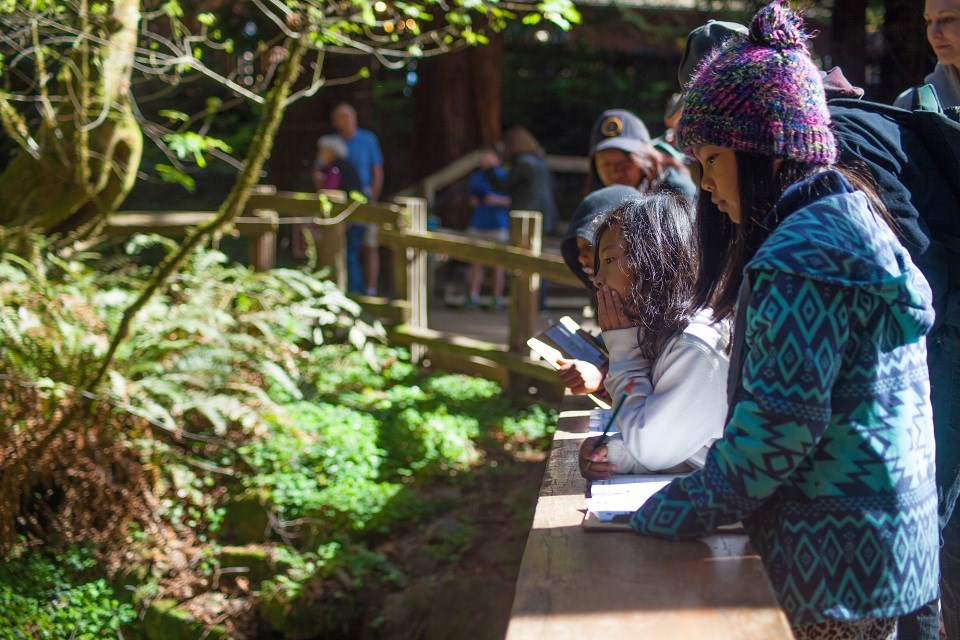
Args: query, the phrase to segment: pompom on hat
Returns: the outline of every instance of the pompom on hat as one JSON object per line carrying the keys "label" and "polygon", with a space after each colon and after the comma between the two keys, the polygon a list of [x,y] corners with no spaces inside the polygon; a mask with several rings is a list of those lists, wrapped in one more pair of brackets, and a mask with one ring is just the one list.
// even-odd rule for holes
{"label": "pompom on hat", "polygon": [[808,39],[799,16],[791,10],[785,0],[774,0],[759,10],[752,20],[747,35],[734,35],[704,59],[687,88],[683,110],[677,129],[679,144],[687,153],[698,145],[707,144],[748,152],[821,164],[831,164],[837,160],[838,152],[826,103],[820,72],[811,60],[806,44]]}

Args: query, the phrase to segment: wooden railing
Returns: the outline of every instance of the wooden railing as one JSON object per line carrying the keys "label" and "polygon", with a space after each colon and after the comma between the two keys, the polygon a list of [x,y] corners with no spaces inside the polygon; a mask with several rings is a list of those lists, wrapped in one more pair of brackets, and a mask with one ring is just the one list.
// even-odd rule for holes
{"label": "wooden railing", "polygon": [[692,542],[671,542],[637,535],[630,531],[589,532],[582,526],[587,482],[580,476],[577,464],[580,446],[587,433],[590,402],[583,396],[567,396],[563,405],[519,573],[506,640],[544,640],[625,637],[664,640],[708,639],[713,640],[791,640],[793,635],[764,570],[745,533],[725,531]]}
{"label": "wooden railing", "polygon": [[[535,334],[541,276],[558,283],[582,286],[559,256],[541,254],[542,221],[540,212],[511,211],[509,244],[478,240],[459,233],[428,231],[426,201],[420,198],[398,198],[395,203],[354,203],[341,192],[278,192],[270,187],[258,187],[249,199],[245,211],[234,223],[235,232],[250,239],[250,264],[257,269],[271,268],[275,262],[276,233],[281,224],[315,224],[323,230],[316,250],[320,266],[327,267],[342,290],[346,286],[345,231],[347,224],[370,223],[380,226],[379,241],[393,251],[393,300],[362,296],[357,298],[367,312],[382,320],[393,343],[408,345],[418,360],[426,350],[464,361],[480,362],[507,372],[506,381],[512,396],[523,397],[535,381],[557,384],[554,370],[541,361],[532,359],[525,340]],[[510,279],[509,336],[507,346],[430,329],[427,308],[427,253],[506,269]],[[172,236],[184,235],[191,227],[212,217],[214,212],[123,212],[110,217],[109,233],[122,236],[137,232],[151,232]]]}
{"label": "wooden railing", "polygon": [[[465,177],[480,166],[480,150],[475,150],[461,157],[444,167],[400,191],[399,194],[405,197],[422,197],[427,200],[428,206],[433,206],[438,192],[453,183]],[[546,155],[546,162],[551,171],[561,173],[587,173],[589,169],[589,158],[579,156]]]}

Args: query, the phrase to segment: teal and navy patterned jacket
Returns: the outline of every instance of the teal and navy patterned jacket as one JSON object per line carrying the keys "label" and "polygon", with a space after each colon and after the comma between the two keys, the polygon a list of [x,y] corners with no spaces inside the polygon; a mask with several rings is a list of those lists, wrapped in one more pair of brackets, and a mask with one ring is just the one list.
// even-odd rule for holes
{"label": "teal and navy patterned jacket", "polygon": [[632,527],[639,533],[678,540],[705,536],[721,525],[742,521],[765,566],[779,600],[793,625],[906,614],[938,596],[937,496],[934,479],[934,444],[924,337],[933,323],[930,288],[889,228],[873,213],[866,198],[836,172],[824,172],[786,190],[771,214],[772,224],[781,221],[746,267],[737,314],[729,383],[730,405],[724,436],[708,450],[705,468],[670,483],[632,516]]}

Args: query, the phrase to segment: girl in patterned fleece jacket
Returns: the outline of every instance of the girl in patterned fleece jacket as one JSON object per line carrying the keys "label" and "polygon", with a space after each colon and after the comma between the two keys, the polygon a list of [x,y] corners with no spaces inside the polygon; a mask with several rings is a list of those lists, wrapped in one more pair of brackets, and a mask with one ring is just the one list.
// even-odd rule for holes
{"label": "girl in patterned fleece jacket", "polygon": [[938,575],[937,499],[934,478],[934,445],[924,338],[933,321],[929,287],[882,216],[882,207],[862,180],[834,168],[837,152],[819,73],[809,58],[799,18],[777,0],[758,11],[746,36],[734,36],[706,58],[688,87],[678,132],[680,143],[703,167],[697,222],[701,259],[695,301],[709,302],[721,318],[735,315],[728,394],[730,402],[724,434],[708,451],[704,468],[672,482],[633,515],[631,525],[642,534],[681,540],[708,535],[720,525],[742,521],[765,565],[772,584],[798,638],[894,638],[897,618],[936,598]]}

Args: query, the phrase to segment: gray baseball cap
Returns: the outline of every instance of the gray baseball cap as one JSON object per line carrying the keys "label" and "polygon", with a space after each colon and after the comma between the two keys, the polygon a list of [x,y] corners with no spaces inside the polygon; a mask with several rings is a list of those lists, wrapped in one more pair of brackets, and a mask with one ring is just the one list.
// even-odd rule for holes
{"label": "gray baseball cap", "polygon": [[590,158],[598,151],[611,148],[621,150],[628,153],[634,153],[638,151],[643,143],[650,143],[651,139],[648,129],[641,119],[631,112],[623,109],[613,109],[603,112],[593,125],[590,141]]}
{"label": "gray baseball cap", "polygon": [[[678,71],[678,79],[681,90],[685,90],[700,63],[713,49],[732,37],[748,34],[748,28],[742,24],[731,22],[709,20],[706,24],[692,30],[687,38],[685,48]],[[677,101],[673,108],[665,115],[668,119],[672,117],[682,108],[684,100],[681,94],[681,99]]]}

